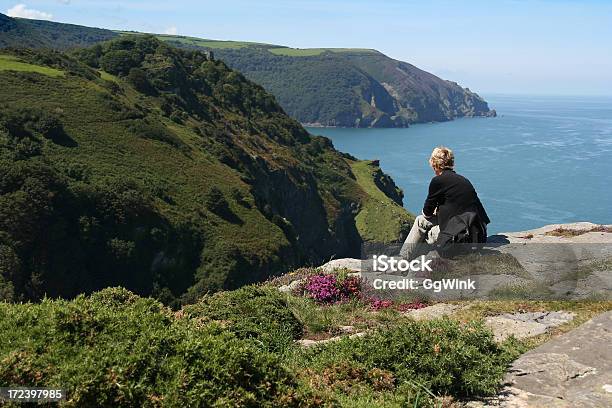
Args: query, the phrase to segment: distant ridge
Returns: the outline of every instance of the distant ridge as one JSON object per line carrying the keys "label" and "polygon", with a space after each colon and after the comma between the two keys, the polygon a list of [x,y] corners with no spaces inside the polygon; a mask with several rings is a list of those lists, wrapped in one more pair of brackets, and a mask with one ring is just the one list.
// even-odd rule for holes
{"label": "distant ridge", "polygon": [[[395,60],[374,49],[329,48],[296,49],[277,45],[236,41],[223,41],[171,35],[156,35],[159,39],[181,48],[213,51],[214,55],[262,86],[275,96],[285,111],[303,124],[315,126],[364,127],[405,127],[413,123],[446,121],[461,117],[495,116],[495,111],[490,109],[486,101],[476,94],[452,81],[447,81],[405,62]],[[109,30],[40,20],[16,19],[0,14],[0,47],[49,48],[63,50],[88,46],[134,32]]]}

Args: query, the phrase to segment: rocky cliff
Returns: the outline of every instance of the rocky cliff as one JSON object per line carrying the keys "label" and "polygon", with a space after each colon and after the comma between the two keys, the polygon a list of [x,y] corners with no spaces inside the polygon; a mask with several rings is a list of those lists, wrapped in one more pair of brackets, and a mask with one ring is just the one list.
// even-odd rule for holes
{"label": "rocky cliff", "polygon": [[[303,123],[315,126],[366,127],[405,127],[412,123],[446,121],[461,117],[492,116],[497,115],[480,96],[454,82],[444,80],[405,62],[395,60],[375,50],[347,50],[320,49],[314,55],[306,50],[296,50],[266,45],[251,45],[240,48],[214,48],[215,55],[274,94],[287,113]],[[177,45],[197,48],[202,46],[192,44],[186,45],[174,40],[168,40]]]}
{"label": "rocky cliff", "polygon": [[[327,138],[313,136],[287,115],[270,94],[218,60],[212,60],[203,52],[179,50],[150,36],[132,36],[68,54],[20,49],[0,52],[0,297],[17,300],[38,299],[46,295],[72,297],[108,286],[121,285],[142,294],[151,294],[169,303],[193,299],[204,292],[237,287],[301,265],[319,263],[334,256],[357,256],[363,239],[398,239],[403,218],[409,218],[392,183],[375,165],[363,163],[337,151]],[[371,224],[357,222],[361,214],[382,206],[395,216],[383,232]],[[382,187],[391,197],[375,186],[374,177]]]}

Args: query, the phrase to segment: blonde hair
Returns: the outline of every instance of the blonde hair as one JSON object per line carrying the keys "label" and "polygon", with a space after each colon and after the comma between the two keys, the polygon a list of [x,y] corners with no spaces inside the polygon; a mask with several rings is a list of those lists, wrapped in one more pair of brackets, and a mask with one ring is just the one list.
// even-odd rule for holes
{"label": "blonde hair", "polygon": [[430,165],[435,169],[440,171],[443,170],[448,169],[452,170],[454,167],[454,155],[451,149],[443,146],[440,146],[433,149],[431,156],[429,160]]}

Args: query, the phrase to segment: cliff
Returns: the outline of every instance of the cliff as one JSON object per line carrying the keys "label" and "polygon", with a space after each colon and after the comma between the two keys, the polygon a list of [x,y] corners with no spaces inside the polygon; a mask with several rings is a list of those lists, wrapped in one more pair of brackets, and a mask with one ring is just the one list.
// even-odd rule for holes
{"label": "cliff", "polygon": [[165,36],[160,38],[182,47],[214,50],[216,56],[264,87],[275,95],[287,113],[303,123],[315,126],[364,127],[405,127],[412,123],[452,120],[459,117],[492,116],[497,115],[480,96],[453,82],[444,80],[404,62],[395,60],[375,50],[339,49],[294,49],[269,45],[253,44],[237,48],[209,43],[184,43]]}
{"label": "cliff", "polygon": [[[404,127],[414,123],[451,120],[459,117],[496,116],[481,97],[451,81],[446,81],[405,62],[395,60],[373,49],[339,49],[333,48],[295,49],[276,45],[234,41],[219,41],[171,35],[157,35],[158,39],[178,47],[213,52],[215,56],[263,87],[275,96],[281,106],[288,114],[302,123],[317,126],[368,127]],[[7,47],[47,48],[63,50],[89,46],[124,35],[137,34],[39,20],[15,19],[0,14],[0,48]]]}
{"label": "cliff", "polygon": [[[288,117],[270,94],[237,72],[201,52],[178,50],[150,36],[126,37],[71,54],[15,49],[0,54],[0,228],[0,290],[10,299],[39,299],[45,295],[69,297],[117,284],[141,294],[152,295],[168,303],[192,300],[204,292],[241,286],[304,264],[316,264],[335,256],[356,256],[364,239],[399,239],[402,219],[409,219],[390,183],[377,166],[369,166],[392,198],[377,188],[370,173],[354,174],[361,162],[337,151],[327,138],[311,136],[296,121]],[[383,230],[358,222],[359,215],[373,208],[373,193],[378,203],[397,215]]]}

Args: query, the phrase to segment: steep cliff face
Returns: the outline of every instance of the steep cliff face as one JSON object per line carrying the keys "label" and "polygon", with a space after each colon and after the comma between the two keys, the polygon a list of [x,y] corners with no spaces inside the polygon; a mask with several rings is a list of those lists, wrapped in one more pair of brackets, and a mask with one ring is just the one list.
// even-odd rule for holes
{"label": "steep cliff face", "polygon": [[[459,117],[495,116],[495,111],[478,95],[453,82],[444,80],[404,62],[394,60],[375,50],[345,50],[321,49],[319,54],[312,55],[301,49],[295,54],[287,49],[271,46],[252,45],[236,49],[215,48],[215,55],[263,86],[278,98],[279,102],[290,115],[303,123],[318,126],[364,127],[405,127],[412,123],[452,120]],[[200,47],[192,44],[187,45],[171,41],[178,46]]]}
{"label": "steep cliff face", "polygon": [[380,83],[394,100],[394,110],[386,111],[397,118],[401,118],[409,123],[451,120],[458,117],[495,116],[495,111],[489,109],[488,104],[478,95],[454,82],[445,80],[405,62],[394,60],[380,53],[351,53],[346,56],[350,61]]}
{"label": "steep cliff face", "polygon": [[152,37],[138,36],[123,38],[68,55],[49,51],[11,50],[0,54],[0,98],[0,293],[12,293],[12,299],[38,299],[44,296],[70,296],[120,284],[142,294],[151,294],[169,303],[192,300],[204,292],[240,286],[301,265],[319,263],[334,256],[356,256],[363,240],[398,239],[400,230],[395,224],[383,234],[355,221],[369,203],[384,203],[401,215],[408,216],[404,209],[376,187],[370,172],[357,179],[352,169],[357,161],[335,150],[329,139],[312,136],[285,113],[270,94],[235,71],[200,52],[178,50]]}

